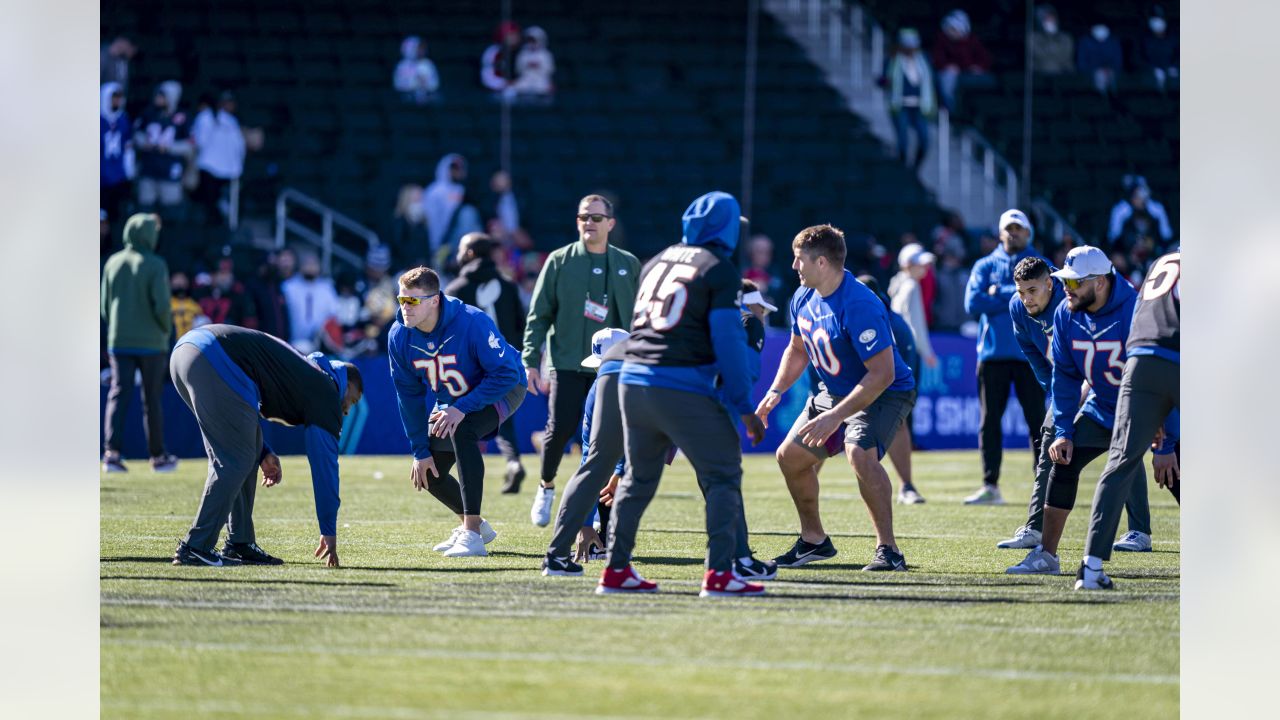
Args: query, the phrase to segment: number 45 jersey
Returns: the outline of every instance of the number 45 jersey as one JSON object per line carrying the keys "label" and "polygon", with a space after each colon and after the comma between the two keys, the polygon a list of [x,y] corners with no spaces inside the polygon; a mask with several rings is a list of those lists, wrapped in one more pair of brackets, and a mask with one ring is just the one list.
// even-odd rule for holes
{"label": "number 45 jersey", "polygon": [[889,323],[888,310],[875,293],[857,280],[850,271],[845,270],[841,284],[830,296],[822,297],[815,289],[803,287],[798,289],[791,300],[792,334],[801,338],[812,366],[830,395],[837,397],[846,397],[867,373],[864,361],[888,349],[892,350],[895,374],[890,390],[907,391],[915,386],[913,375],[896,347]]}
{"label": "number 45 jersey", "polygon": [[[1078,410],[1108,428],[1114,427],[1116,407],[1126,359],[1126,350],[1137,294],[1128,281],[1112,272],[1113,289],[1106,303],[1095,313],[1069,310],[1069,302],[1062,302],[1055,311],[1052,346],[1053,366],[1051,389],[1056,438],[1074,438],[1074,420]],[[1080,406],[1081,388],[1086,381],[1091,389],[1084,405]]]}

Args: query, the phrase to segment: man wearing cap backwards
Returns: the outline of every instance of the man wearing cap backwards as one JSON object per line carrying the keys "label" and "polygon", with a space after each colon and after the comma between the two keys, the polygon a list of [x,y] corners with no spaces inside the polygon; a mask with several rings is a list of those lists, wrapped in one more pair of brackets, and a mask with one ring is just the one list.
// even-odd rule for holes
{"label": "man wearing cap backwards", "polygon": [[[740,439],[731,415],[738,414],[753,445],[763,439],[764,427],[752,413],[750,374],[745,337],[738,307],[741,276],[732,258],[741,230],[739,202],[731,195],[717,191],[699,197],[683,212],[683,239],[659,253],[643,268],[619,389],[629,470],[618,486],[609,536],[609,558],[596,592],[601,593],[655,592],[658,586],[640,577],[630,565],[640,519],[657,489],[667,448],[674,443],[689,457],[705,499],[708,552],[701,596],[759,596],[765,587],[736,579],[732,571],[739,519],[742,512]],[[716,389],[717,375],[723,379],[722,388]]]}
{"label": "man wearing cap backwards", "polygon": [[[432,548],[449,558],[488,555],[485,546],[498,535],[481,515],[484,467],[480,443],[496,436],[499,425],[517,411],[526,394],[526,378],[515,349],[504,340],[493,320],[481,310],[442,294],[437,273],[422,265],[404,273],[399,279],[401,319],[393,325],[388,342],[389,364],[403,426],[412,447],[411,481],[416,491],[426,490],[459,517],[461,523],[446,540]],[[458,479],[448,474],[457,462]]]}
{"label": "man wearing cap backwards", "polygon": [[[1047,453],[1054,464],[1049,472],[1041,544],[1031,549],[1024,561],[1006,570],[1010,574],[1060,574],[1058,544],[1075,500],[1080,472],[1094,459],[1107,452],[1110,445],[1127,342],[1137,294],[1125,279],[1117,277],[1109,260],[1099,248],[1084,246],[1073,249],[1066,258],[1065,267],[1051,275],[1063,281],[1067,300],[1055,309],[1051,345],[1053,367],[1051,385],[1054,439]],[[1130,506],[1131,520],[1146,537],[1146,549],[1150,548],[1150,520],[1144,481],[1139,496]],[[1157,453],[1172,453],[1177,429],[1167,422],[1165,444]],[[1086,381],[1091,389],[1081,404],[1081,388]],[[1104,576],[1096,579],[1102,587],[1111,584]]]}
{"label": "man wearing cap backwards", "polygon": [[[531,392],[548,396],[548,417],[542,440],[540,481],[530,512],[531,521],[540,528],[549,525],[554,498],[555,479],[567,444],[578,432],[585,397],[596,374],[581,367],[581,359],[590,352],[592,334],[602,329],[630,325],[640,268],[637,257],[609,243],[609,234],[616,225],[612,203],[605,197],[593,194],[580,199],[576,217],[579,239],[551,253],[540,272],[531,298],[521,353]],[[544,376],[540,371],[545,341],[551,371]]]}
{"label": "man wearing cap backwards", "polygon": [[[338,442],[345,414],[360,398],[363,391],[362,377],[356,366],[314,353],[305,357],[280,339],[255,330],[216,323],[192,330],[180,337],[171,355],[170,370],[177,391],[196,417],[209,457],[209,474],[194,523],[174,554],[173,565],[211,566],[247,564],[277,565],[283,563],[257,546],[252,515],[257,471],[261,468],[264,487],[271,487],[283,481],[279,459],[264,442],[259,416],[286,425],[303,426],[321,539],[315,553],[331,567],[339,566],[336,531],[339,496]],[[227,539],[221,552],[214,550],[222,525],[227,526]]]}
{"label": "man wearing cap backwards", "polygon": [[983,468],[983,487],[965,499],[965,505],[1002,505],[1004,501],[998,485],[1001,467],[1003,435],[1001,422],[1009,397],[1009,387],[1012,382],[1025,419],[1032,448],[1033,472],[1040,449],[1040,422],[1045,404],[1045,394],[1015,338],[1008,305],[1016,290],[1013,274],[1017,263],[1027,257],[1040,257],[1028,244],[1035,233],[1023,211],[1011,209],[1003,213],[999,221],[1000,246],[974,264],[965,292],[965,311],[979,316],[978,357],[978,386],[981,409],[979,444]]}

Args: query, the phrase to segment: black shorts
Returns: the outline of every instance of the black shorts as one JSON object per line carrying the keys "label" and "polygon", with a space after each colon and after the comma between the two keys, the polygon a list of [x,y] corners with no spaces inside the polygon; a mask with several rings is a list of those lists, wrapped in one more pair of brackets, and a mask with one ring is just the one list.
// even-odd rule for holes
{"label": "black shorts", "polygon": [[843,453],[845,445],[855,445],[864,449],[876,449],[879,457],[883,457],[894,438],[900,425],[915,406],[917,390],[901,391],[885,390],[871,405],[847,419],[831,436],[822,447],[813,447],[806,445],[797,437],[801,427],[818,415],[829,410],[843,399],[830,395],[824,388],[816,394],[811,396],[806,403],[804,412],[799,415],[787,435],[787,439],[809,451],[822,460]]}

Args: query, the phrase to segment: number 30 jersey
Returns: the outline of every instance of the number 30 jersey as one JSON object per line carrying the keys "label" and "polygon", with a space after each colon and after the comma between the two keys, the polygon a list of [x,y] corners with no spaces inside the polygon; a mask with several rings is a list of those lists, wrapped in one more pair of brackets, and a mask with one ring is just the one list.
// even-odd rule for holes
{"label": "number 30 jersey", "polygon": [[800,287],[791,299],[792,334],[801,338],[812,366],[829,394],[838,397],[847,396],[867,373],[864,361],[889,348],[893,355],[895,376],[889,390],[906,391],[916,387],[913,375],[896,347],[889,323],[888,310],[876,294],[861,283],[846,269],[840,286],[829,296],[823,297],[813,288]]}
{"label": "number 30 jersey", "polygon": [[[1095,313],[1070,310],[1069,301],[1062,302],[1055,311],[1052,345],[1053,367],[1051,385],[1052,405],[1055,427],[1055,437],[1072,439],[1074,435],[1074,420],[1078,410],[1108,428],[1113,427],[1126,356],[1126,349],[1137,293],[1127,281],[1113,272],[1111,293],[1105,304]],[[1083,382],[1087,382],[1092,389],[1083,406],[1079,405]]]}

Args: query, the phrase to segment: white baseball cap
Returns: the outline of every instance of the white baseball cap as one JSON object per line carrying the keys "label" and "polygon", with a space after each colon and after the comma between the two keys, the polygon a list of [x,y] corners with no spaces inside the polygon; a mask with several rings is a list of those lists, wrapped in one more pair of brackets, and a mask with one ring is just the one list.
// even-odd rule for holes
{"label": "white baseball cap", "polygon": [[928,265],[935,262],[936,258],[934,254],[925,250],[920,243],[909,243],[900,250],[898,257],[898,266]]}
{"label": "white baseball cap", "polygon": [[589,368],[597,368],[601,365],[603,355],[607,352],[616,344],[629,338],[630,332],[617,328],[607,328],[598,331],[593,335],[591,344],[592,354],[582,361],[581,366]]}
{"label": "white baseball cap", "polygon": [[1089,246],[1082,246],[1072,249],[1067,255],[1062,269],[1052,273],[1052,276],[1061,279],[1079,280],[1084,278],[1111,274],[1113,270],[1112,263],[1104,252],[1097,247]]}
{"label": "white baseball cap", "polygon": [[744,294],[741,299],[740,306],[745,309],[747,305],[760,305],[770,312],[775,312],[779,309],[767,301],[758,289]]}
{"label": "white baseball cap", "polygon": [[1009,209],[1002,214],[999,221],[998,229],[1003,229],[1012,223],[1018,224],[1031,231],[1032,226],[1025,213],[1017,209]]}

